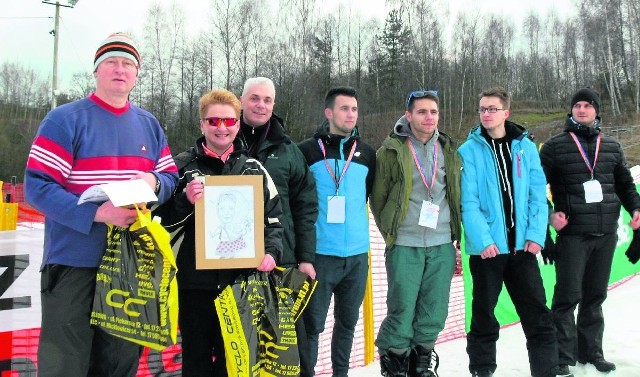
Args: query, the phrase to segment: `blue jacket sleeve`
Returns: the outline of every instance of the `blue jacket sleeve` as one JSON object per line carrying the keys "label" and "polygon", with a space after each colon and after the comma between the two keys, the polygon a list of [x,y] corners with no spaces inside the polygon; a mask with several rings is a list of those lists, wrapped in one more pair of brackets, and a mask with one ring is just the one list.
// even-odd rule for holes
{"label": "blue jacket sleeve", "polygon": [[480,188],[478,182],[479,179],[476,164],[483,161],[475,158],[471,147],[467,143],[459,148],[458,153],[462,161],[461,182],[461,199],[462,221],[464,229],[467,253],[472,254],[480,254],[487,247],[495,243],[491,236],[490,229],[486,217],[482,212],[480,208]]}
{"label": "blue jacket sleeve", "polygon": [[548,204],[546,192],[547,182],[536,145],[527,139],[527,154],[530,159],[529,164],[530,168],[528,173],[530,178],[529,191],[529,219],[525,235],[525,240],[529,240],[535,242],[544,248],[548,223]]}

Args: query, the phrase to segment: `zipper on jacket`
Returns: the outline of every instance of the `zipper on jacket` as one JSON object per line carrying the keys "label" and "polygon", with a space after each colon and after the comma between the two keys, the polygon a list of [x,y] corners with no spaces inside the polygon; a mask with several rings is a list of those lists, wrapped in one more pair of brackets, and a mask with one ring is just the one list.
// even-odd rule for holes
{"label": "zipper on jacket", "polygon": [[[511,250],[509,250],[509,244],[508,231],[506,225],[506,218],[504,212],[504,202],[501,194],[497,196],[499,196],[500,204],[502,209],[503,210],[499,211],[502,217],[504,226],[503,225],[503,230],[505,238],[507,245],[507,249],[508,253],[511,253]],[[495,159],[493,164],[495,177],[497,182],[500,186],[499,168]],[[490,152],[492,151],[491,147],[488,142],[484,137],[475,135],[480,141],[482,143],[488,148]],[[514,255],[516,251],[515,245],[513,251]],[[516,228],[514,222],[514,229]]]}

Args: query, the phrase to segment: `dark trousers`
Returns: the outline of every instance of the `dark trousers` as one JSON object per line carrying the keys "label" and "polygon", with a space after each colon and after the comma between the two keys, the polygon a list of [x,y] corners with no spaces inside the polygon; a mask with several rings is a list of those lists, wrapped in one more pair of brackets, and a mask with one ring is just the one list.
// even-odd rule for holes
{"label": "dark trousers", "polygon": [[469,264],[473,282],[472,316],[470,331],[467,335],[467,351],[470,361],[469,367],[471,371],[484,369],[493,371],[497,368],[496,359],[496,343],[499,337],[499,324],[495,316],[494,310],[504,283],[520,318],[526,339],[531,373],[533,377],[553,376],[553,370],[558,364],[557,346],[551,312],[546,305],[545,293],[536,256],[527,252],[520,251],[515,254],[502,254],[492,258],[483,259],[476,255],[470,257]]}
{"label": "dark trousers", "polygon": [[57,377],[62,376],[79,377],[136,376],[142,347],[131,342],[108,334],[100,329],[90,325],[90,316],[93,303],[96,281],[97,268],[81,268],[58,265],[45,265],[41,275],[41,291],[42,321],[38,354],[38,376],[43,377]]}
{"label": "dark trousers", "polygon": [[[317,348],[314,354],[315,356],[313,362],[310,358],[311,354],[310,346],[305,326],[305,322],[303,316],[301,315],[296,322],[295,325],[299,357],[300,358],[301,374],[303,376],[313,376],[313,369],[317,360]],[[317,340],[313,343],[317,346],[318,342]],[[302,368],[306,368],[303,372]]]}
{"label": "dark trousers", "polygon": [[215,308],[215,300],[221,291],[215,290],[203,290],[179,289],[179,323],[182,340],[182,375],[192,377],[227,377],[227,372],[224,345],[218,317]]}
{"label": "dark trousers", "polygon": [[[295,327],[297,340],[298,352],[301,366],[309,366],[311,362],[309,358],[310,354],[309,343],[307,337],[303,316],[301,315],[295,323]],[[280,266],[286,268],[297,268],[297,264],[287,264]],[[315,365],[315,359],[314,362]],[[313,375],[313,373],[310,374]]]}
{"label": "dark trousers", "polygon": [[[583,362],[603,357],[602,343],[604,328],[604,319],[602,311],[602,304],[606,298],[613,257],[617,241],[617,234],[607,234],[602,236],[584,235],[562,235],[558,237],[556,264],[556,283],[552,305],[553,318],[556,326],[559,350],[559,360],[561,364],[575,365],[576,360]],[[577,326],[574,312],[578,305]]]}
{"label": "dark trousers", "polygon": [[331,354],[333,376],[347,376],[354,333],[359,316],[359,310],[364,297],[368,272],[368,253],[348,257],[336,257],[317,254],[314,265],[318,283],[308,305],[303,314],[307,336],[309,355],[301,360],[305,362],[301,367],[301,377],[313,376],[318,354],[319,334],[323,332],[332,294],[334,295],[334,326],[332,335]]}

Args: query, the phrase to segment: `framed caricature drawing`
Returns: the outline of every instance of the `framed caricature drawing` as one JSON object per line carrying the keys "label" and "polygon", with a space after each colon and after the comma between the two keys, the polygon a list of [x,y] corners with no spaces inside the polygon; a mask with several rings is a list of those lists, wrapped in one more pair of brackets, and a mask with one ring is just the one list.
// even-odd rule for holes
{"label": "framed caricature drawing", "polygon": [[263,176],[259,175],[252,176],[205,176],[203,197],[195,203],[196,270],[211,269],[254,268],[260,265],[264,256],[264,217]]}

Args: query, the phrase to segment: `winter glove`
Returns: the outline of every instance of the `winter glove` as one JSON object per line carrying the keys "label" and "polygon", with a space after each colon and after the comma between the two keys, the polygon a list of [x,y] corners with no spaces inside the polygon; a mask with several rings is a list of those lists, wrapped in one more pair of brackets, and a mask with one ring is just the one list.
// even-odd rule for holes
{"label": "winter glove", "polygon": [[632,264],[636,264],[640,258],[640,230],[633,230],[633,238],[625,254],[629,260]]}
{"label": "winter glove", "polygon": [[552,239],[551,234],[550,227],[547,227],[546,237],[544,246],[541,252],[542,258],[545,265],[548,264],[552,265],[556,258],[556,245]]}

